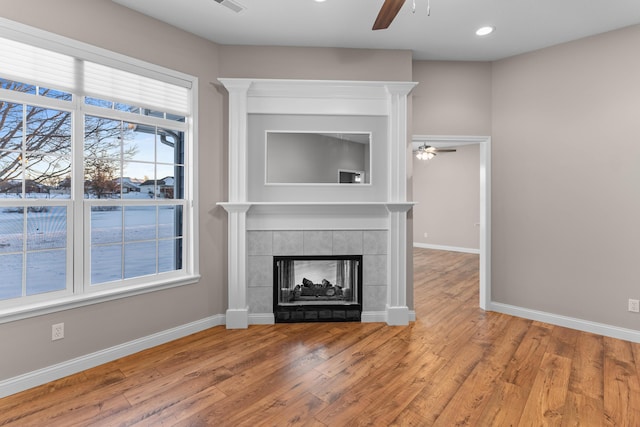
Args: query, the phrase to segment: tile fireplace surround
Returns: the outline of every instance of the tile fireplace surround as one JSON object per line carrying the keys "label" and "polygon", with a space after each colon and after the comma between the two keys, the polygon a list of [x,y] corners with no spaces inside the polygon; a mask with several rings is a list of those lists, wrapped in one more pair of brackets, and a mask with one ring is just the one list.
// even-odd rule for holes
{"label": "tile fireplace surround", "polygon": [[[229,243],[227,328],[246,328],[250,324],[269,324],[275,322],[273,311],[273,257],[283,255],[363,255],[362,322],[385,322],[390,325],[405,325],[416,316],[407,305],[407,262],[411,252],[407,231],[407,213],[414,204],[407,200],[407,162],[411,152],[406,130],[407,98],[415,83],[403,82],[317,81],[249,79],[219,79],[229,93],[229,201],[219,203],[228,213]],[[278,122],[276,130],[301,131],[300,116],[313,131],[338,132],[354,130],[343,128],[345,123],[363,123],[370,128],[356,130],[371,132],[371,182],[367,184],[303,184],[273,185],[265,182],[265,166],[264,129],[273,130]],[[291,118],[292,128],[281,129],[283,119]],[[268,124],[256,130],[253,125],[266,117]],[[277,121],[269,122],[270,117],[277,117]]]}
{"label": "tile fireplace surround", "polygon": [[384,321],[387,281],[387,230],[276,230],[274,231],[247,231],[247,251],[248,255],[247,266],[248,304],[251,320],[255,323],[271,323],[273,304],[273,256],[284,256],[363,255],[362,305],[366,308],[364,321]]}

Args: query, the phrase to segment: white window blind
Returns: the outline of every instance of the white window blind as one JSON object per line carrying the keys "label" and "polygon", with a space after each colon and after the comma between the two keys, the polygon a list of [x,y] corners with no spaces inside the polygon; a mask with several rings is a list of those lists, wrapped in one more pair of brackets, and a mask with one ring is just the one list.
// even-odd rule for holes
{"label": "white window blind", "polygon": [[36,84],[47,87],[124,103],[160,111],[188,115],[190,111],[189,88],[131,72],[62,54],[0,37],[0,77],[9,78],[23,83]]}
{"label": "white window blind", "polygon": [[84,94],[100,98],[113,99],[121,102],[167,112],[172,112],[185,115],[189,113],[189,89],[183,87],[125,71],[86,61],[84,65]]}
{"label": "white window blind", "polygon": [[39,85],[71,92],[75,89],[74,65],[75,61],[73,57],[0,37],[0,71],[3,77],[12,79],[20,82]]}

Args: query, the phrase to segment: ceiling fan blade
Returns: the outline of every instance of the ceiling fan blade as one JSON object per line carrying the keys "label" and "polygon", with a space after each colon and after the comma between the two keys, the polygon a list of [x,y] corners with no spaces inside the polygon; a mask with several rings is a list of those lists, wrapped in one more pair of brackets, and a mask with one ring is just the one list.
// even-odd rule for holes
{"label": "ceiling fan blade", "polygon": [[456,149],[446,149],[438,148],[433,151],[440,152],[456,152]]}
{"label": "ceiling fan blade", "polygon": [[384,29],[388,28],[394,19],[405,2],[405,0],[386,0],[382,6],[376,19],[372,29],[375,30]]}

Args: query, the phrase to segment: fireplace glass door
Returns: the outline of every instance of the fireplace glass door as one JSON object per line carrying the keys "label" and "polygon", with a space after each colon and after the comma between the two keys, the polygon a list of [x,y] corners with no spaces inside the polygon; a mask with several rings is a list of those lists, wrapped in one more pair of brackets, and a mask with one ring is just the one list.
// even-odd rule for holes
{"label": "fireplace glass door", "polygon": [[281,256],[274,258],[274,310],[276,321],[345,321],[360,320],[362,291],[362,256]]}

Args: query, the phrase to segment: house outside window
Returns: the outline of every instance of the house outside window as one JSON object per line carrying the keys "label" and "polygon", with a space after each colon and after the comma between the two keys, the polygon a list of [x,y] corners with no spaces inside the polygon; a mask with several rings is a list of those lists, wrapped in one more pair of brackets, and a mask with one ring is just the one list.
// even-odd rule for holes
{"label": "house outside window", "polygon": [[[196,78],[94,48],[89,55],[84,45],[33,29],[29,43],[23,42],[13,29],[0,27],[0,53],[3,58],[0,68],[0,263],[4,275],[0,283],[0,322],[66,305],[124,296],[145,291],[194,282],[197,278],[196,225],[194,175],[195,138],[194,134]],[[39,36],[45,48],[38,46]]]}

